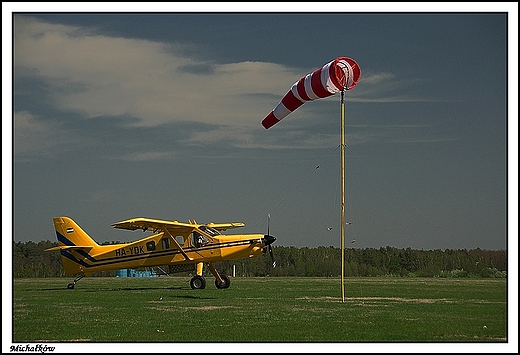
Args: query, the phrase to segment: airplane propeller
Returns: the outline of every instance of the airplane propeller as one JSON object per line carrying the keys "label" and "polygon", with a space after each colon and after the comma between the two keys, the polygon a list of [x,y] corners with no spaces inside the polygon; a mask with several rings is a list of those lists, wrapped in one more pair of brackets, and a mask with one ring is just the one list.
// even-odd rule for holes
{"label": "airplane propeller", "polygon": [[272,262],[272,267],[275,268],[276,266],[276,260],[275,262],[274,257],[272,247],[271,245],[268,245],[268,248]]}
{"label": "airplane propeller", "polygon": [[270,235],[266,234],[265,236],[264,234],[263,242],[265,245],[264,250],[263,248],[264,254],[267,250],[269,252],[272,262],[272,266],[273,268],[276,267],[276,263],[274,259],[273,250],[271,245],[276,239],[276,238]]}
{"label": "airplane propeller", "polygon": [[268,250],[272,261],[272,268],[276,267],[276,262],[275,262],[272,248],[271,244],[276,240],[276,238],[270,235],[270,214],[268,214],[268,220],[267,233],[268,234],[264,235],[263,241],[265,245],[264,249],[264,253],[266,251],[265,248]]}

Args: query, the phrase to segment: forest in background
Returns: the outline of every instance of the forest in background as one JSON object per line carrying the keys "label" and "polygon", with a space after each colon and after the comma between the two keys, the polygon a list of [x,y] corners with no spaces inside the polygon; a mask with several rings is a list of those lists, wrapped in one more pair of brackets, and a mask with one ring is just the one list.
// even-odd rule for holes
{"label": "forest in background", "polygon": [[[381,276],[404,277],[464,277],[505,278],[507,274],[507,252],[503,250],[460,249],[430,250],[403,249],[388,246],[379,248],[345,248],[345,277],[362,277]],[[236,277],[265,276],[337,277],[341,275],[341,249],[331,246],[314,248],[286,246],[272,246],[276,265],[273,269],[269,254],[254,258],[219,262],[214,264],[220,272],[230,275],[234,272]],[[44,252],[45,249],[57,246],[57,242],[45,241],[37,242],[13,242],[13,278],[48,277],[66,277],[58,252]],[[92,276],[116,276],[116,270],[92,274]],[[168,266],[154,268],[158,275],[169,270]]]}

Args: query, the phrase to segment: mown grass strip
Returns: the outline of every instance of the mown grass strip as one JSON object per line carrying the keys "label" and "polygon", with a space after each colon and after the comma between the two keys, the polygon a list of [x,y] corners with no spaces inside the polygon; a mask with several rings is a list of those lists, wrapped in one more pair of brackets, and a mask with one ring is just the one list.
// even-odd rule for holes
{"label": "mown grass strip", "polygon": [[161,277],[157,278],[85,278],[79,282],[74,290],[65,289],[69,279],[15,279],[13,287],[13,342],[270,342],[507,342],[507,306],[506,279],[350,278],[346,279],[346,301],[341,303],[340,282],[339,278],[233,278],[230,289],[217,290],[210,282],[205,290],[191,290],[188,277]]}

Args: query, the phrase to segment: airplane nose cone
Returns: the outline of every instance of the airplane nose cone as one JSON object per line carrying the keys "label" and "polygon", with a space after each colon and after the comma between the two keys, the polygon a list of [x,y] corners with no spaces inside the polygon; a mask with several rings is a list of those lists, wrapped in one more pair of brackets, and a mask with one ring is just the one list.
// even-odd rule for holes
{"label": "airplane nose cone", "polygon": [[264,235],[263,241],[265,245],[269,245],[275,242],[276,238],[270,235]]}

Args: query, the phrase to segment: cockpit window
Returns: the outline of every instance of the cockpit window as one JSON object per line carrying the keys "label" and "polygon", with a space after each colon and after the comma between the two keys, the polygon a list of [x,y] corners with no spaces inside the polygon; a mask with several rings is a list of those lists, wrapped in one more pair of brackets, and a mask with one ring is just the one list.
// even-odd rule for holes
{"label": "cockpit window", "polygon": [[191,239],[192,239],[192,242],[195,247],[200,247],[206,245],[212,237],[218,236],[222,234],[217,230],[213,228],[209,227],[205,225],[203,225],[199,227],[200,230],[209,236],[209,238],[205,235],[196,231],[193,231]]}
{"label": "cockpit window", "polygon": [[184,238],[184,236],[180,235],[179,235],[175,237],[175,239],[178,243],[179,245],[183,246],[185,241]]}
{"label": "cockpit window", "polygon": [[208,238],[205,236],[195,231],[192,234],[192,238],[194,246],[198,248],[199,247],[201,247],[208,243]]}

